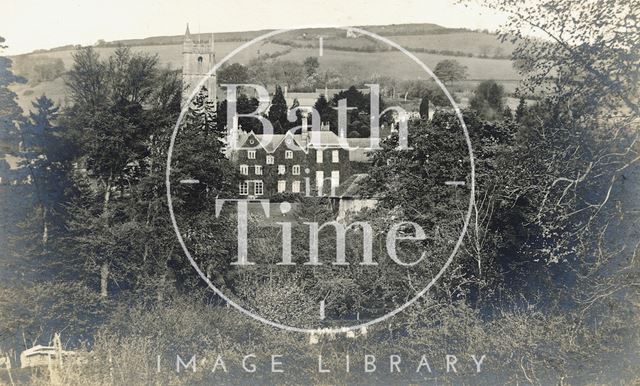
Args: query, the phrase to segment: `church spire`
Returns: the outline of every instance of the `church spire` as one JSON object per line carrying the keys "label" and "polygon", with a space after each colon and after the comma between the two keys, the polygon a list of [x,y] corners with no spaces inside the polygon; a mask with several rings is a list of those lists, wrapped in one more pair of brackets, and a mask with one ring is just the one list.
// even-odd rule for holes
{"label": "church spire", "polygon": [[189,28],[189,24],[187,22],[185,36],[185,40],[191,40],[191,36]]}

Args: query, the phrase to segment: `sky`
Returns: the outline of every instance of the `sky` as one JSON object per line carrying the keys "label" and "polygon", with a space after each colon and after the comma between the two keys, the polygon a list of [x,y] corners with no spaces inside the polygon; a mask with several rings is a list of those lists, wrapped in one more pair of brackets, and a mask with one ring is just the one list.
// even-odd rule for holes
{"label": "sky", "polygon": [[108,41],[168,35],[179,35],[184,33],[186,23],[190,24],[191,31],[204,33],[321,26],[349,26],[412,23],[434,23],[447,27],[477,28],[495,30],[505,20],[505,16],[475,4],[461,5],[453,0],[238,0],[45,0],[4,0],[0,10],[0,35],[6,39],[3,55],[13,55],[70,44],[92,45],[100,39]]}

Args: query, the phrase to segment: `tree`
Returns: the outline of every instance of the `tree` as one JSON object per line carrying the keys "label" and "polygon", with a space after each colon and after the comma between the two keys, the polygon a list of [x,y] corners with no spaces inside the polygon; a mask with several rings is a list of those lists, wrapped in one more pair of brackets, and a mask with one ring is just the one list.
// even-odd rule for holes
{"label": "tree", "polygon": [[527,113],[527,104],[523,96],[519,99],[519,103],[516,109],[515,113],[515,117],[516,121],[520,122]]}
{"label": "tree", "polygon": [[218,83],[223,84],[243,84],[248,82],[249,78],[249,71],[246,67],[239,63],[234,63],[230,65],[225,65],[218,69],[217,73]]}
{"label": "tree", "polygon": [[438,62],[433,72],[442,82],[446,84],[451,82],[463,80],[467,78],[467,67],[462,65],[458,61],[451,59],[448,59]]}
{"label": "tree", "polygon": [[88,47],[79,50],[73,53],[74,64],[69,72],[65,83],[70,92],[71,99],[77,109],[86,109],[90,111],[103,107],[107,100],[106,64],[101,61],[97,52],[92,47]]}
{"label": "tree", "polygon": [[[173,183],[172,200],[177,218],[190,250],[198,252],[193,254],[205,273],[219,285],[226,285],[231,265],[232,253],[229,252],[237,240],[229,213],[218,217],[215,211],[215,197],[226,198],[234,197],[237,192],[237,172],[233,164],[225,155],[225,131],[216,124],[216,111],[213,105],[207,101],[205,93],[200,93],[194,99],[180,129],[180,139],[172,156],[171,175]],[[184,179],[196,179],[200,182],[195,185],[185,185],[178,182]],[[188,264],[179,264],[186,268]],[[192,276],[189,269],[186,274]]]}
{"label": "tree", "polygon": [[546,96],[534,105],[526,106],[522,99],[516,114],[522,127],[519,136],[523,142],[522,158],[514,161],[523,165],[521,178],[529,179],[512,193],[522,204],[522,217],[530,233],[537,236],[526,244],[530,255],[547,263],[555,263],[577,279],[570,295],[581,308],[577,317],[580,321],[589,320],[591,315],[629,308],[638,295],[637,286],[638,264],[631,264],[637,253],[637,240],[608,232],[613,228],[623,227],[634,202],[620,193],[620,185],[629,171],[637,169],[639,159],[637,121],[640,112],[638,82],[640,36],[636,22],[638,7],[625,1],[585,2],[579,4],[566,0],[538,0],[526,3],[510,0],[488,0],[483,3],[510,16],[501,30],[501,39],[518,42],[513,56],[524,79],[524,92],[546,92]]}
{"label": "tree", "polygon": [[314,75],[317,71],[319,67],[319,63],[318,58],[314,56],[311,56],[304,59],[303,65],[305,69],[305,71],[308,77]]}
{"label": "tree", "polygon": [[299,62],[290,61],[289,59],[285,61],[280,61],[278,65],[281,66],[282,73],[282,77],[279,81],[285,83],[289,89],[291,89],[301,83],[305,76],[305,70],[301,67]]}
{"label": "tree", "polygon": [[[331,105],[337,108],[339,100],[346,99],[347,101],[347,107],[356,107],[359,112],[369,113],[370,107],[370,99],[368,94],[365,94],[360,91],[354,86],[350,86],[347,90],[343,90],[334,95],[331,99]],[[380,110],[384,110],[384,107],[380,105]]]}
{"label": "tree", "polygon": [[406,80],[401,83],[400,88],[400,92],[404,94],[406,98],[407,97],[414,98],[419,98],[430,93],[433,87],[432,81],[426,80]]}
{"label": "tree", "polygon": [[[30,125],[25,127],[24,133],[25,139],[25,146],[36,149],[39,151],[44,151],[47,144],[46,140],[52,138],[45,138],[51,135],[54,128],[52,122],[58,118],[60,108],[55,106],[54,102],[43,94],[31,103],[35,110],[36,111],[30,111]],[[49,157],[56,157],[55,152],[50,152]]]}
{"label": "tree", "polygon": [[504,106],[502,113],[503,119],[508,120],[513,119],[513,114],[510,107],[508,106]]}
{"label": "tree", "polygon": [[281,87],[278,85],[276,88],[268,114],[268,118],[274,128],[274,133],[278,134],[282,134],[286,133],[289,123],[287,118],[288,110],[287,104],[282,91]]}
{"label": "tree", "polygon": [[108,284],[113,268],[120,268],[120,273],[127,272],[127,265],[131,263],[129,254],[136,240],[132,238],[135,222],[126,216],[127,208],[126,203],[132,187],[140,178],[140,166],[147,154],[145,144],[149,134],[149,127],[145,119],[146,113],[143,107],[154,93],[153,85],[157,75],[156,69],[157,57],[132,53],[126,48],[118,48],[107,61],[102,61],[91,47],[80,49],[74,56],[74,63],[68,77],[67,84],[74,104],[65,116],[65,121],[73,132],[79,152],[76,162],[86,167],[85,181],[79,185],[81,192],[72,205],[72,212],[69,220],[70,236],[76,244],[74,253],[84,257],[89,268],[100,271],[100,293],[103,298],[108,297]]}
{"label": "tree", "polygon": [[52,100],[43,95],[31,103],[36,110],[30,112],[30,120],[21,126],[21,130],[25,151],[26,163],[33,178],[37,198],[42,214],[42,243],[45,247],[49,237],[51,225],[51,219],[60,215],[56,212],[63,211],[69,191],[70,182],[69,177],[70,164],[74,153],[70,146],[69,140],[66,136],[63,128],[54,124],[59,118],[59,107],[55,106]]}
{"label": "tree", "polygon": [[638,81],[640,69],[638,65],[640,41],[637,24],[631,22],[637,18],[637,7],[623,0],[610,0],[603,3],[592,1],[581,3],[578,7],[570,0],[537,0],[525,4],[516,0],[484,0],[481,4],[508,14],[508,19],[500,31],[500,40],[518,42],[511,57],[520,64],[521,71],[525,77],[525,88],[531,91],[542,88],[554,94],[557,98],[575,100],[601,110],[623,107],[637,116],[640,112]]}
{"label": "tree", "polygon": [[11,65],[12,61],[8,58],[4,57],[0,57],[0,144],[5,152],[9,152],[17,150],[17,146],[20,140],[16,124],[22,121],[22,110],[16,102],[16,94],[8,88],[13,83],[23,83],[27,81],[24,78],[16,76],[11,72]]}
{"label": "tree", "polygon": [[421,98],[421,102],[419,108],[420,117],[423,119],[428,119],[429,117],[429,99],[426,95]]}
{"label": "tree", "polygon": [[[337,108],[341,99],[346,99],[346,104],[349,109],[347,112],[347,131],[357,131],[360,137],[369,137],[370,133],[370,123],[369,119],[370,107],[370,99],[368,94],[364,94],[353,86],[351,86],[346,90],[341,91],[334,95],[330,102],[331,110],[328,115],[331,129],[334,133],[338,134],[338,112]],[[382,121],[387,123],[391,114],[387,114],[382,117]],[[380,108],[381,112],[385,107],[381,101]]]}
{"label": "tree", "polygon": [[[236,105],[236,109],[239,114],[247,114],[255,112],[259,105],[259,101],[254,97],[249,98],[246,94],[240,93],[237,98]],[[263,129],[262,125],[258,120],[247,117],[240,117],[238,122],[242,129],[247,132],[252,131],[257,134],[263,134]],[[227,126],[227,101],[224,100],[218,103],[217,114],[217,123],[222,130]]]}
{"label": "tree", "polygon": [[470,107],[487,120],[495,120],[502,116],[503,110],[504,88],[493,80],[487,80],[482,82],[478,85],[470,102]]}
{"label": "tree", "polygon": [[[446,95],[438,85],[433,80],[409,80],[402,83],[400,89],[407,97],[414,98],[419,98],[428,97],[431,103],[435,106],[443,107],[450,106],[451,103]],[[455,95],[451,95],[455,100]]]}
{"label": "tree", "polygon": [[[433,259],[443,261],[447,243],[459,234],[460,217],[451,217],[446,214],[470,198],[465,190],[452,195],[444,186],[443,181],[453,178],[464,178],[467,174],[469,156],[460,135],[460,124],[454,113],[436,112],[431,120],[411,121],[409,133],[410,150],[397,150],[398,135],[394,134],[388,139],[382,140],[381,149],[372,153],[373,162],[366,186],[367,192],[380,197],[380,212],[372,214],[376,222],[401,218],[416,222],[429,232],[424,245],[430,252]],[[458,259],[460,269],[453,268],[459,275],[449,284],[453,289],[461,282],[474,282],[480,285],[496,278],[498,274],[494,269],[504,240],[509,240],[513,235],[508,227],[496,221],[500,216],[493,217],[503,206],[501,197],[505,192],[505,181],[510,181],[514,172],[510,160],[514,150],[514,133],[517,128],[511,125],[484,121],[471,111],[466,111],[464,118],[474,145],[474,160],[476,168],[476,198],[463,252]],[[512,207],[507,203],[504,208],[508,210]],[[502,172],[495,173],[496,168]]]}
{"label": "tree", "polygon": [[321,94],[314,104],[314,108],[318,113],[322,122],[324,122],[329,121],[332,111],[331,107],[324,94]]}

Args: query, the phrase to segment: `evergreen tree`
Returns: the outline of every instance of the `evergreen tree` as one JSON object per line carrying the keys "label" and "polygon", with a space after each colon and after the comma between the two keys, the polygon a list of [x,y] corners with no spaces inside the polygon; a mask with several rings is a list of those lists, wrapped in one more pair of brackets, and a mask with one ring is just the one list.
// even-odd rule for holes
{"label": "evergreen tree", "polygon": [[36,196],[42,213],[42,242],[45,246],[48,240],[53,217],[58,217],[66,202],[65,196],[68,196],[70,183],[69,177],[70,165],[73,153],[63,129],[53,124],[59,117],[59,108],[55,106],[52,100],[43,95],[31,103],[36,111],[31,111],[29,121],[21,127],[25,150],[24,155],[34,182]]}
{"label": "evergreen tree", "polygon": [[[239,114],[249,114],[255,112],[259,105],[259,101],[253,97],[249,97],[243,93],[237,95],[236,109]],[[257,134],[262,134],[262,125],[256,118],[240,117],[238,122],[242,129],[247,132],[252,131]],[[220,129],[224,129],[227,125],[227,100],[223,100],[217,104],[216,121]]]}
{"label": "evergreen tree", "polygon": [[314,108],[318,113],[322,122],[329,121],[331,112],[332,110],[329,104],[329,103],[325,97],[322,93],[319,98],[317,100],[314,105]]}
{"label": "evergreen tree", "polygon": [[288,109],[287,104],[282,91],[281,87],[278,85],[276,88],[268,114],[268,118],[274,128],[274,133],[279,134],[285,134],[289,126],[289,122],[287,118]]}
{"label": "evergreen tree", "polygon": [[517,122],[521,122],[524,116],[526,115],[527,111],[527,105],[525,100],[524,97],[521,97],[518,105],[515,112],[515,118]]}
{"label": "evergreen tree", "polygon": [[13,83],[23,83],[27,81],[23,78],[15,75],[11,72],[11,67],[12,61],[8,58],[4,57],[0,57],[0,144],[4,151],[8,152],[17,150],[19,141],[20,141],[16,123],[23,121],[22,110],[16,102],[16,94],[8,88]]}
{"label": "evergreen tree", "polygon": [[[370,95],[360,92],[355,86],[351,86],[347,90],[341,91],[333,96],[330,103],[331,107],[329,118],[331,129],[334,133],[338,134],[338,114],[337,107],[340,100],[346,99],[348,111],[347,112],[347,132],[352,131],[358,132],[358,136],[365,138],[370,136]],[[381,123],[387,123],[391,114],[385,114],[381,119]],[[384,103],[380,95],[379,108],[381,112],[385,109]]]}
{"label": "evergreen tree", "polygon": [[[215,198],[236,197],[238,182],[236,169],[231,161],[225,156],[224,131],[219,129],[216,123],[216,110],[202,92],[195,97],[181,126],[172,157],[171,169],[172,185],[171,195],[175,213],[182,231],[186,235],[185,241],[193,252],[194,258],[203,270],[218,285],[225,285],[229,279],[232,256],[231,251],[237,241],[234,231],[235,225],[235,209],[228,209],[234,204],[226,204],[227,208],[221,216],[217,216],[215,209]],[[187,185],[178,183],[184,179],[197,179],[199,184]],[[193,277],[189,269],[188,276]]]}
{"label": "evergreen tree", "polygon": [[422,97],[421,102],[419,108],[420,117],[423,119],[428,119],[429,115],[429,97],[425,95],[425,96]]}
{"label": "evergreen tree", "polygon": [[502,113],[503,117],[505,120],[509,120],[513,119],[513,114],[509,106],[505,106]]}
{"label": "evergreen tree", "polygon": [[[370,99],[368,94],[366,95],[360,91],[354,86],[350,86],[347,90],[341,91],[333,96],[331,100],[331,105],[337,108],[339,100],[346,99],[347,101],[347,107],[355,107],[361,112],[369,114],[370,112]],[[383,110],[383,106],[381,104],[380,109]]]}

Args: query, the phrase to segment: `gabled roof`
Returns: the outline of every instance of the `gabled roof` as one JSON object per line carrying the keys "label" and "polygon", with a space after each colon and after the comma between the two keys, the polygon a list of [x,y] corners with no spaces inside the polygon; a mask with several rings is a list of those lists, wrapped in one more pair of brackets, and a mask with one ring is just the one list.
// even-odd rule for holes
{"label": "gabled roof", "polygon": [[248,133],[243,132],[239,135],[237,148],[240,149],[248,149],[246,150],[255,149],[259,145],[264,148],[263,144],[259,137],[252,131]]}
{"label": "gabled roof", "polygon": [[[281,145],[285,144],[285,146],[291,144],[291,150],[301,150],[306,152],[306,148],[301,143],[301,139],[299,134],[292,134],[289,132],[285,134],[256,134],[253,132],[248,133],[242,138],[238,140],[239,145],[237,149],[244,149],[248,150],[259,145],[268,153],[272,153],[278,149]],[[256,143],[251,143],[253,139]]]}
{"label": "gabled roof", "polygon": [[[237,149],[242,149],[246,150],[254,148],[259,144],[267,153],[274,153],[279,147],[284,145],[287,149],[296,150],[301,150],[306,153],[309,148],[341,148],[347,145],[350,150],[350,160],[363,162],[367,160],[366,154],[371,151],[371,142],[369,138],[341,138],[330,130],[318,131],[312,131],[307,132],[309,136],[307,144],[303,145],[304,141],[301,134],[292,134],[290,131],[285,134],[255,134],[253,131],[248,133],[240,131]],[[255,143],[250,142],[255,141]]]}
{"label": "gabled roof", "polygon": [[272,152],[282,145],[284,145],[287,149],[292,150],[301,150],[307,153],[307,148],[302,145],[302,139],[300,134],[292,134],[291,132],[287,132],[287,133],[283,135],[279,142],[272,142],[273,149]]}
{"label": "gabled roof", "polygon": [[263,146],[267,152],[271,153],[275,151],[278,147],[285,137],[285,134],[263,134],[258,136]]}

